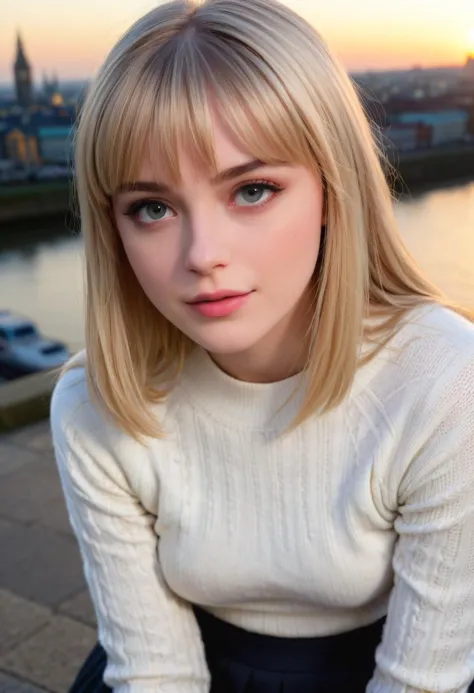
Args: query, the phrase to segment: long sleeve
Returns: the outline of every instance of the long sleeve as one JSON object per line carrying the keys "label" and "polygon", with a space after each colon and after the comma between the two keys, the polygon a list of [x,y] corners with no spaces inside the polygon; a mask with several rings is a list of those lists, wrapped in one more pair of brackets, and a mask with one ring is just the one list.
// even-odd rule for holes
{"label": "long sleeve", "polygon": [[[157,545],[158,539],[154,529],[156,518],[145,511],[134,493],[130,480],[117,458],[121,433],[105,422],[88,400],[81,371],[71,371],[58,383],[52,400],[51,419],[54,448],[71,522],[81,550],[86,578],[97,615],[100,640],[109,658],[104,681],[118,693],[206,693],[209,688],[209,678],[199,630],[190,606],[175,595],[165,583],[158,559]],[[133,469],[139,474],[141,465],[145,463],[146,449],[127,438],[123,443],[120,454],[133,455]]]}
{"label": "long sleeve", "polygon": [[474,362],[471,357],[467,363],[453,364],[457,372],[454,378],[447,375],[442,386],[435,388],[424,421],[423,438],[417,441],[418,451],[401,477],[398,493],[399,514],[395,524],[398,536],[393,562],[395,579],[383,641],[377,653],[377,669],[367,693],[462,693],[474,677]]}

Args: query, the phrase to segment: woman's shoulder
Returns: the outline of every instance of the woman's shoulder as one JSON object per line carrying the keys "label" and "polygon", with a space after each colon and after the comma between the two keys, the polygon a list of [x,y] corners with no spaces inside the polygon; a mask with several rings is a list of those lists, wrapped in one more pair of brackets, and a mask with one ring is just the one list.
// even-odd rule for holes
{"label": "woman's shoulder", "polygon": [[431,304],[422,306],[413,310],[403,319],[398,333],[393,344],[401,347],[402,359],[406,365],[410,365],[428,369],[432,375],[439,369],[443,370],[453,364],[474,360],[474,324],[467,319],[453,310],[438,304]]}
{"label": "woman's shoulder", "polygon": [[51,419],[55,421],[60,421],[63,426],[67,426],[69,422],[78,417],[81,418],[87,410],[95,409],[88,387],[87,380],[85,351],[76,355],[67,363],[54,388],[51,401]]}
{"label": "woman's shoulder", "polygon": [[469,320],[450,308],[439,304],[429,304],[420,307],[413,311],[407,322],[424,336],[434,336],[448,344],[460,348],[464,347],[471,348],[474,344],[474,324]]}
{"label": "woman's shoulder", "polygon": [[53,437],[55,441],[66,439],[80,445],[111,450],[133,439],[124,432],[120,430],[106,410],[105,406],[100,405],[97,398],[92,396],[88,382],[85,352],[80,352],[68,362],[53,391],[50,409],[50,418]]}
{"label": "woman's shoulder", "polygon": [[67,481],[65,487],[68,494],[75,483],[87,483],[90,494],[132,493],[138,497],[150,498],[151,508],[155,501],[157,482],[149,464],[152,454],[148,447],[139,443],[136,439],[118,426],[106,410],[91,393],[88,381],[85,353],[81,352],[68,363],[54,389],[50,409],[50,424],[57,465],[62,479]]}
{"label": "woman's shoulder", "polygon": [[467,411],[474,413],[474,326],[470,321],[451,309],[440,305],[430,304],[413,310],[403,318],[398,332],[381,357],[383,363],[378,382],[382,395],[390,399],[411,392],[411,396],[407,401],[412,401],[417,407],[412,416],[433,417],[452,410]]}
{"label": "woman's shoulder", "polygon": [[469,377],[474,371],[474,326],[470,321],[451,309],[439,304],[425,304],[409,311],[399,322],[396,332],[374,358],[361,368],[356,384],[361,383],[358,388],[376,390],[383,399],[388,393],[412,389],[418,392],[424,392],[427,398],[439,392],[439,388],[452,388],[459,378]]}

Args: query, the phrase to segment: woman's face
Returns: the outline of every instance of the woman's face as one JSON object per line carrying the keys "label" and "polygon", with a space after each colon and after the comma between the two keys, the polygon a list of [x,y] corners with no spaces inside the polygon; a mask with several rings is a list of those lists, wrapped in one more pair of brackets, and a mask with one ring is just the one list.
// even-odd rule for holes
{"label": "woman's face", "polygon": [[160,170],[159,161],[144,162],[138,181],[117,191],[113,203],[116,224],[131,266],[143,290],[159,312],[195,342],[203,347],[229,372],[244,379],[271,379],[281,377],[298,364],[311,316],[311,282],[318,256],[323,215],[323,187],[319,178],[305,167],[288,165],[266,166],[240,148],[215,115],[213,121],[216,154],[219,174],[214,176],[196,167],[183,150],[180,157],[181,181],[176,188],[164,177],[156,178],[151,171]]}

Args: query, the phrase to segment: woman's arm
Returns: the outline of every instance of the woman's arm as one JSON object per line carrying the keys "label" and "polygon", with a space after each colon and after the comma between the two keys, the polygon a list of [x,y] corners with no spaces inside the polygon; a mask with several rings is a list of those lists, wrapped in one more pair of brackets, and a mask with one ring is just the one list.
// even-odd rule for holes
{"label": "woman's arm", "polygon": [[208,693],[209,679],[201,638],[191,607],[173,594],[164,581],[157,555],[157,537],[154,530],[155,517],[146,512],[133,492],[120,461],[120,455],[127,455],[129,465],[139,473],[140,465],[146,463],[146,449],[127,438],[104,420],[92,406],[88,397],[82,370],[72,370],[60,381],[52,398],[51,423],[56,457],[71,522],[81,550],[86,578],[97,615],[100,640],[109,657],[104,681],[118,693]]}
{"label": "woman's arm", "polygon": [[474,677],[474,360],[470,357],[467,364],[453,364],[457,374],[433,392],[422,429],[429,429],[429,436],[420,442],[418,453],[401,476],[398,488],[399,515],[395,527],[399,535],[393,560],[395,579],[383,641],[377,653],[377,669],[366,693],[463,693]]}

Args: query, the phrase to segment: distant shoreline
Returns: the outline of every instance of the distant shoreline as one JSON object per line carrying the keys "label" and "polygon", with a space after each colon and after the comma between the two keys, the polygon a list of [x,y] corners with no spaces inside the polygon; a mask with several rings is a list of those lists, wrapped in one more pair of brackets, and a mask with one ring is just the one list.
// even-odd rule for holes
{"label": "distant shoreline", "polygon": [[[396,193],[403,195],[411,195],[424,192],[437,187],[444,187],[474,179],[474,145],[464,145],[456,147],[401,153],[390,162],[396,171],[389,173],[389,180]],[[74,192],[71,180],[15,186],[0,186],[0,227],[18,222],[50,218],[58,219],[62,217],[69,228],[74,219]]]}
{"label": "distant shoreline", "polygon": [[[392,185],[398,193],[416,194],[433,188],[446,186],[474,178],[474,144],[460,146],[401,153],[390,162],[396,170],[396,177]],[[391,174],[388,179],[392,180]]]}
{"label": "distant shoreline", "polygon": [[73,202],[73,189],[72,182],[68,180],[49,182],[33,183],[16,186],[0,186],[0,226],[13,222],[31,220],[48,217],[65,217],[72,214]]}

